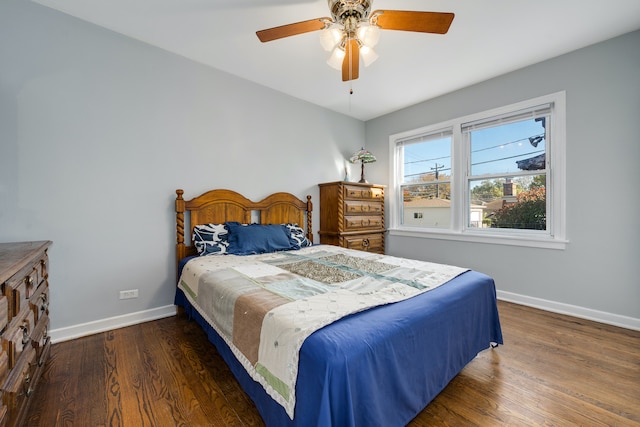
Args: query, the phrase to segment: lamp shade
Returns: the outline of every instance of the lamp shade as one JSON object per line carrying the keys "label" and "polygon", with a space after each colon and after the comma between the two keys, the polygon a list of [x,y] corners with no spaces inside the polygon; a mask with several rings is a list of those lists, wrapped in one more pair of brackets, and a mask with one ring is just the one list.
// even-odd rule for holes
{"label": "lamp shade", "polygon": [[362,57],[365,67],[367,67],[372,63],[378,58],[378,54],[371,48],[365,45],[360,49],[360,53]]}
{"label": "lamp shade", "polygon": [[342,64],[345,53],[344,49],[341,49],[340,46],[336,46],[333,51],[327,62],[331,67],[337,70],[341,70],[342,68]]}
{"label": "lamp shade", "polygon": [[380,28],[375,25],[370,25],[367,23],[361,23],[357,31],[357,35],[359,40],[365,45],[372,48],[378,43],[380,36]]}
{"label": "lamp shade", "polygon": [[331,26],[331,27],[324,29],[320,32],[320,42],[324,50],[329,52],[333,50],[336,45],[341,41],[342,35],[342,30],[336,26]]}
{"label": "lamp shade", "polygon": [[371,163],[376,161],[376,157],[370,152],[366,150],[362,147],[360,150],[356,152],[350,157],[350,161],[351,163],[355,163],[359,161],[363,163]]}

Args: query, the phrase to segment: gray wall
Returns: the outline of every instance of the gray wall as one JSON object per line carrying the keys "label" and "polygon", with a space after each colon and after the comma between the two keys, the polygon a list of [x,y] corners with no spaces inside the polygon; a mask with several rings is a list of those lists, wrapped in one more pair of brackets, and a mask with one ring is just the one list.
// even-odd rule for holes
{"label": "gray wall", "polygon": [[368,169],[368,179],[388,184],[389,135],[563,90],[567,98],[567,201],[567,234],[570,242],[565,250],[539,249],[394,236],[388,238],[387,251],[392,254],[468,266],[493,276],[502,296],[523,302],[640,328],[640,199],[638,166],[640,159],[640,31],[629,34],[546,61],[367,122],[366,127],[367,147],[379,157],[375,168]]}
{"label": "gray wall", "polygon": [[[277,191],[290,191],[303,199],[309,193],[317,200],[319,182],[343,179],[343,160],[364,142],[364,123],[329,111],[207,67],[27,1],[2,0],[0,10],[0,241],[54,240],[50,253],[51,326],[54,330],[168,306],[172,308],[174,286],[175,188],[183,188],[187,199],[213,188],[231,188],[255,200]],[[118,290],[139,289],[139,299],[118,301]],[[110,325],[88,324],[86,331]]]}
{"label": "gray wall", "polygon": [[[502,295],[592,314],[640,321],[640,240],[637,166],[640,150],[636,126],[640,113],[640,32],[636,32],[465,89],[365,123],[339,115],[23,0],[0,1],[0,241],[51,239],[52,328],[59,331],[85,325],[74,332],[90,331],[118,323],[118,318],[171,306],[174,287],[173,244],[175,239],[173,205],[175,188],[184,188],[188,198],[212,188],[232,188],[256,200],[274,191],[290,191],[302,197],[309,193],[317,200],[317,183],[341,179],[344,158],[364,144],[378,156],[378,162],[367,166],[367,177],[371,182],[388,183],[388,138],[391,134],[562,90],[567,92],[567,226],[570,243],[565,251],[535,249],[389,236],[387,249],[393,254],[464,265],[493,275]],[[139,299],[119,301],[118,290],[139,288]]]}

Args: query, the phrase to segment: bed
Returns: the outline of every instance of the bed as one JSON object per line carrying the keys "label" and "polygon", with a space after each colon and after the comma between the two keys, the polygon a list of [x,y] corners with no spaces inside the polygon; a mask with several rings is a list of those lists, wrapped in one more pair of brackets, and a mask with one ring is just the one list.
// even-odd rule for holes
{"label": "bed", "polygon": [[[488,276],[468,269],[357,251],[325,245],[313,245],[311,196],[304,201],[289,193],[275,193],[256,203],[232,190],[213,190],[189,200],[183,198],[184,190],[176,190],[176,239],[177,285],[175,303],[202,327],[260,413],[267,426],[403,426],[413,419],[479,352],[503,343],[497,308],[494,281]],[[272,242],[262,247],[263,239]]]}

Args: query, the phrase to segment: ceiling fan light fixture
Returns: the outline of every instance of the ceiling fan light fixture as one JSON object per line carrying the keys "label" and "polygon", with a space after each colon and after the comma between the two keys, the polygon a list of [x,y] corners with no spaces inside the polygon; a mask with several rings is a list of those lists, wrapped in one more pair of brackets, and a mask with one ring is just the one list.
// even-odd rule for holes
{"label": "ceiling fan light fixture", "polygon": [[337,26],[330,26],[320,32],[320,42],[324,50],[328,52],[332,51],[337,44],[341,41],[342,35],[342,30]]}
{"label": "ceiling fan light fixture", "polygon": [[357,31],[357,36],[363,45],[373,48],[378,43],[380,36],[381,29],[375,25],[371,25],[366,23],[362,23],[359,27]]}
{"label": "ceiling fan light fixture", "polygon": [[363,45],[360,49],[360,53],[362,57],[363,61],[365,67],[367,67],[376,60],[378,59],[379,55],[371,48],[365,45]]}
{"label": "ceiling fan light fixture", "polygon": [[341,46],[336,46],[333,51],[328,60],[327,59],[327,64],[331,67],[337,70],[341,70],[343,61],[345,54],[345,50],[340,47]]}

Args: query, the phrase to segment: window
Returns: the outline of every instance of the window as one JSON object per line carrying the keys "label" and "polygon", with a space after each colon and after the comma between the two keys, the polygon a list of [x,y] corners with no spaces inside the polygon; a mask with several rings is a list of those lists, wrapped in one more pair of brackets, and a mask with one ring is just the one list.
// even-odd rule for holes
{"label": "window", "polygon": [[[450,203],[451,189],[451,152],[452,134],[450,129],[417,136],[407,140],[397,141],[397,147],[402,153],[402,181],[399,186],[402,194],[402,224],[412,227],[449,227],[451,222],[448,207]],[[443,206],[447,209],[437,209]]]}
{"label": "window", "polygon": [[394,234],[417,235],[424,234],[433,237],[559,248],[565,245],[564,179],[564,92],[551,95],[435,125],[390,136],[392,163],[390,194],[391,205],[390,228]]}

